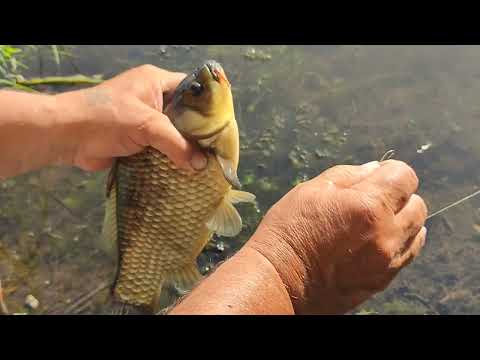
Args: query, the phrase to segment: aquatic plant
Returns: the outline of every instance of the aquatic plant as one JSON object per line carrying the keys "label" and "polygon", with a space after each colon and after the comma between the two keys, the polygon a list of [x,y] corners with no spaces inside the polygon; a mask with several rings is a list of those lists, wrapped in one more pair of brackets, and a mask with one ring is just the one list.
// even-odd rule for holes
{"label": "aquatic plant", "polygon": [[0,87],[7,87],[30,92],[36,92],[35,87],[39,85],[66,85],[97,84],[102,81],[102,75],[97,75],[92,77],[88,77],[80,74],[71,76],[56,76],[38,77],[26,79],[22,76],[22,72],[29,69],[27,62],[43,53],[48,48],[52,60],[58,68],[61,66],[62,60],[69,57],[73,57],[70,46],[60,45],[22,45],[15,47],[11,45],[0,45]]}

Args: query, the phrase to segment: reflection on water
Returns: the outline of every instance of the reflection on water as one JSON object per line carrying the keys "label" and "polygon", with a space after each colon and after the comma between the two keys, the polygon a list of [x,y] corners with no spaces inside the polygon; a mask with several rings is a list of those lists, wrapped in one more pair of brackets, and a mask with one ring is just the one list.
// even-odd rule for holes
{"label": "reflection on water", "polygon": [[[77,46],[73,51],[75,57],[57,66],[44,59],[32,58],[25,76],[82,73],[87,75],[102,74],[108,77],[136,65],[147,63],[174,70],[188,72],[207,58],[213,58],[222,63],[233,85],[238,120],[241,131],[242,151],[239,176],[246,189],[258,194],[259,212],[246,208],[240,208],[246,224],[244,232],[234,240],[215,239],[198,261],[204,272],[237,250],[254,230],[263,213],[295,184],[316,175],[332,165],[345,163],[358,164],[380,158],[387,150],[395,149],[397,158],[412,164],[421,180],[420,193],[428,203],[431,212],[476,190],[480,174],[478,165],[480,145],[478,141],[480,109],[477,100],[480,88],[480,47],[440,46],[183,46],[159,46]],[[31,293],[41,302],[35,313],[61,313],[68,308],[77,313],[109,313],[108,291],[100,292],[78,306],[71,306],[82,297],[112,277],[115,262],[99,236],[103,214],[103,185],[105,173],[88,174],[77,169],[50,168],[0,182],[0,276],[10,311],[25,312],[24,299]],[[449,314],[480,313],[480,222],[479,199],[474,199],[428,221],[428,243],[418,260],[402,272],[388,290],[361,306],[358,311],[386,314]],[[44,88],[48,91],[63,91],[69,88]]]}

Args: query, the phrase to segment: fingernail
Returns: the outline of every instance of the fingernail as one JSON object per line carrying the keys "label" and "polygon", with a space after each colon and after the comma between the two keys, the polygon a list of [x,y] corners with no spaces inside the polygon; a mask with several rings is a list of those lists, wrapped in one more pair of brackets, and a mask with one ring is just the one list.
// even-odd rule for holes
{"label": "fingernail", "polygon": [[207,159],[205,155],[199,152],[195,152],[192,157],[190,161],[191,166],[196,170],[198,171],[204,169],[207,165]]}
{"label": "fingernail", "polygon": [[362,167],[366,169],[367,170],[372,171],[380,167],[380,165],[379,161],[373,161],[362,165]]}

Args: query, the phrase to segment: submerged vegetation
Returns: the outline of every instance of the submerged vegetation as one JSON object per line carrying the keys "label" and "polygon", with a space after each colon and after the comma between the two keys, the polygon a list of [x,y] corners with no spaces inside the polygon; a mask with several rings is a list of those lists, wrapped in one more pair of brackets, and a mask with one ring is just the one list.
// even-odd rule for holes
{"label": "submerged vegetation", "polygon": [[59,71],[63,60],[72,58],[71,47],[69,46],[51,45],[47,46],[25,45],[20,47],[16,47],[9,45],[0,45],[0,88],[6,87],[29,92],[38,92],[35,88],[40,85],[71,85],[96,84],[102,81],[102,75],[96,75],[89,77],[82,75],[37,77],[29,79],[25,79],[22,73],[29,70],[29,66],[25,64],[25,61],[30,61],[34,58],[43,59],[47,50],[50,54],[49,60],[53,62]]}
{"label": "submerged vegetation", "polygon": [[[207,58],[214,58],[223,64],[233,86],[237,118],[241,134],[241,156],[239,176],[245,190],[257,194],[258,208],[239,207],[244,223],[244,231],[234,239],[214,238],[198,260],[203,274],[233,254],[248,240],[267,209],[295,185],[312,178],[327,168],[337,164],[359,164],[380,158],[387,150],[396,149],[395,158],[406,161],[415,168],[421,183],[419,192],[426,199],[430,213],[476,190],[480,176],[479,161],[480,145],[478,141],[480,109],[477,100],[480,89],[480,66],[475,60],[480,54],[480,47],[391,46],[147,46],[18,46],[0,45],[0,86],[25,90],[55,92],[93,84],[133,66],[150,63],[164,68],[187,72]],[[0,182],[0,277],[5,303],[11,313],[109,313],[108,291],[102,285],[114,275],[114,259],[111,244],[104,244],[99,237],[103,212],[103,185],[106,173],[86,173],[77,169],[49,168]],[[480,200],[475,198],[428,221],[427,245],[419,258],[399,275],[388,289],[357,309],[357,314],[451,314],[480,313]],[[39,301],[38,307],[26,306],[26,298],[30,295]]]}

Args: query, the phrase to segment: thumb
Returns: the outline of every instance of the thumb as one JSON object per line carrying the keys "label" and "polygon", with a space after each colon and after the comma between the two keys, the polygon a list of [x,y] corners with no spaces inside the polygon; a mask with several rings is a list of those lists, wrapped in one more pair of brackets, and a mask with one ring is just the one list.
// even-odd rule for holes
{"label": "thumb", "polygon": [[167,156],[178,167],[189,170],[201,170],[206,166],[207,162],[206,158],[197,147],[187,141],[173,125],[170,120],[165,114],[152,110],[150,120],[143,125],[142,130],[145,139],[144,143],[149,146],[153,147]]}
{"label": "thumb", "polygon": [[378,161],[374,161],[359,166],[349,165],[339,165],[328,169],[312,180],[312,182],[320,181],[329,181],[333,183],[337,186],[344,187],[349,187],[354,185],[362,181],[380,167],[380,163]]}

